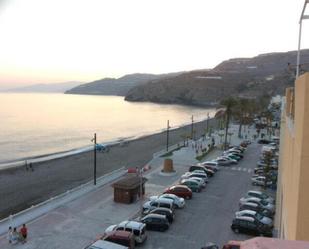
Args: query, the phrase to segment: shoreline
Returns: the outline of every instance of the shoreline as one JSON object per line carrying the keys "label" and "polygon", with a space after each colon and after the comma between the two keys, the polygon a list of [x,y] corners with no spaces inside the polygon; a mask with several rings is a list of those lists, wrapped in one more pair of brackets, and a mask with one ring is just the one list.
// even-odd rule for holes
{"label": "shoreline", "polygon": [[[25,166],[27,161],[28,165],[30,163],[39,163],[48,161],[56,159],[59,159],[78,154],[93,151],[93,145],[90,145],[81,147],[69,149],[70,150],[61,151],[40,155],[30,157],[26,157],[15,160],[0,162],[0,172],[4,170],[17,168]],[[134,135],[126,137],[121,138],[117,138],[114,140],[98,142],[97,144],[103,144],[110,148],[114,146],[121,145],[121,143],[129,143],[132,141],[140,139],[146,137],[159,134],[165,132],[167,129],[161,129],[159,130],[155,130],[151,132],[146,132],[142,134],[138,135]],[[171,131],[184,127],[191,125],[190,123],[186,123],[170,128],[170,132]],[[202,119],[197,121],[196,123],[205,122],[207,121],[207,117],[206,119]],[[210,120],[214,118],[214,117],[208,119]]]}
{"label": "shoreline", "polygon": [[[26,169],[26,167],[18,167],[5,169],[0,171],[0,197],[1,201],[0,212],[0,219],[7,217],[11,214],[19,212],[27,208],[42,202],[89,181],[93,180],[93,151],[89,151],[42,162],[36,162],[32,164],[32,169]],[[146,136],[144,135],[136,139],[132,139],[127,143],[122,144],[120,143],[111,146],[108,153],[97,152],[97,178],[120,168],[141,167],[145,165],[153,158],[153,154],[166,148],[166,131],[163,130],[158,133]],[[184,140],[184,135],[189,135],[191,131],[191,125],[185,125],[185,126],[170,130],[169,139],[170,145],[181,144]],[[199,137],[204,134],[207,122],[203,121],[194,123],[195,137]],[[209,120],[209,125],[216,129],[218,122],[213,118]]]}

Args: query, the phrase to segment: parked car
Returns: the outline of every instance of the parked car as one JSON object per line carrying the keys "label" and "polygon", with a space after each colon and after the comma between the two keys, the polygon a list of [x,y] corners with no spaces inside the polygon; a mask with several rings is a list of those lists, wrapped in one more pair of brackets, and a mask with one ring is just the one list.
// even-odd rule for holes
{"label": "parked car", "polygon": [[194,192],[200,192],[202,188],[202,186],[197,182],[193,180],[189,179],[183,179],[182,181],[181,179],[180,185],[184,185],[188,187]]}
{"label": "parked car", "polygon": [[237,232],[252,234],[259,236],[260,235],[270,237],[272,237],[272,230],[269,226],[261,224],[262,223],[257,223],[254,218],[250,217],[236,217],[238,218],[234,218],[232,222],[231,228],[234,232],[239,233]]}
{"label": "parked car", "polygon": [[192,172],[198,170],[202,171],[208,175],[206,176],[212,177],[214,175],[214,171],[213,171],[202,166],[194,165],[192,165],[191,167],[190,165],[189,172]]}
{"label": "parked car", "polygon": [[130,249],[134,249],[135,247],[135,240],[134,236],[131,232],[125,231],[113,231],[104,235],[99,239],[111,242],[125,246]]}
{"label": "parked car", "polygon": [[243,197],[242,199],[241,197],[239,204],[240,202],[240,205],[244,203],[250,202],[251,203],[255,203],[259,205],[263,208],[268,210],[272,212],[275,212],[275,206],[273,204],[269,203],[266,201],[262,199],[260,199],[256,197]]}
{"label": "parked car", "polygon": [[231,152],[234,153],[240,154],[243,155],[244,151],[240,149],[236,148],[233,148],[226,150],[231,153]]}
{"label": "parked car", "polygon": [[149,214],[147,215],[141,219],[141,222],[145,224],[146,224],[147,231],[148,230],[166,231],[169,227],[169,223],[165,215],[153,214]]}
{"label": "parked car", "polygon": [[257,222],[261,222],[263,224],[268,226],[272,228],[273,226],[273,220],[271,218],[264,216],[261,214],[255,211],[249,210],[243,210],[235,213],[235,217],[250,217],[254,218]]}
{"label": "parked car", "polygon": [[224,155],[219,158],[221,158],[226,159],[230,161],[230,164],[236,164],[239,162],[235,159],[234,159],[228,155]]}
{"label": "parked car", "polygon": [[252,177],[252,179],[251,177],[252,185],[261,186],[268,186],[272,185],[272,181],[269,181],[265,182],[265,178],[266,180],[265,176],[260,176],[256,177]]}
{"label": "parked car", "polygon": [[160,198],[156,198],[158,199],[148,201],[143,204],[143,214],[147,214],[152,210],[158,207],[162,207],[167,208],[171,210],[175,209],[174,208],[174,201],[170,199]]}
{"label": "parked car", "polygon": [[258,144],[267,144],[271,143],[271,141],[266,139],[259,139],[258,142]]}
{"label": "parked car", "polygon": [[160,208],[156,208],[151,211],[150,210],[150,214],[156,214],[165,215],[167,219],[170,222],[168,223],[172,223],[174,219],[175,215],[174,211],[171,210],[167,208],[158,207]]}
{"label": "parked car", "polygon": [[185,199],[191,199],[192,197],[192,190],[186,186],[182,185],[175,185],[165,189],[164,194],[173,194],[179,197],[181,197]]}
{"label": "parked car", "polygon": [[200,171],[194,171],[192,172],[188,172],[181,176],[181,179],[191,179],[193,177],[198,177],[203,179],[206,184],[208,181],[207,173],[206,175],[204,172]]}
{"label": "parked car", "polygon": [[112,242],[102,240],[98,240],[96,241],[90,245],[85,248],[86,249],[108,249],[106,248],[111,249],[128,249],[128,247],[117,244]]}
{"label": "parked car", "polygon": [[236,154],[231,153],[227,152],[225,152],[224,151],[223,156],[228,156],[230,158],[234,160],[239,161],[241,160],[241,157],[236,155]]}
{"label": "parked car", "polygon": [[152,196],[151,195],[150,200],[154,200],[158,198],[164,198],[173,200],[174,204],[175,207],[178,208],[183,208],[185,206],[185,202],[184,198],[180,197],[176,196],[178,195],[172,194],[163,194],[159,196]]}
{"label": "parked car", "polygon": [[239,211],[246,210],[250,210],[255,211],[263,215],[264,216],[271,218],[273,218],[274,213],[270,211],[261,207],[261,206],[255,203],[246,202],[248,203],[241,204],[239,208]]}
{"label": "parked car", "polygon": [[132,233],[133,235],[134,233],[135,242],[139,244],[143,243],[146,240],[147,236],[145,228],[146,230],[146,228],[145,224],[135,221],[129,221],[127,220],[122,222],[117,225],[112,225],[108,227],[105,231],[105,233],[108,233],[114,231],[127,231]]}
{"label": "parked car", "polygon": [[196,181],[200,183],[203,189],[204,188],[206,187],[206,183],[204,179],[203,178],[191,176],[192,177],[188,178]]}
{"label": "parked car", "polygon": [[218,158],[213,161],[217,162],[220,166],[229,166],[233,163],[231,161],[225,158],[218,157]]}
{"label": "parked car", "polygon": [[271,197],[265,193],[260,191],[250,190],[249,190],[246,195],[248,197],[256,197],[264,200],[270,203],[275,203],[275,199]]}
{"label": "parked car", "polygon": [[202,166],[208,169],[210,169],[214,171],[215,171],[215,172],[220,170],[218,163],[213,161],[206,161],[204,162],[196,164],[199,166]]}

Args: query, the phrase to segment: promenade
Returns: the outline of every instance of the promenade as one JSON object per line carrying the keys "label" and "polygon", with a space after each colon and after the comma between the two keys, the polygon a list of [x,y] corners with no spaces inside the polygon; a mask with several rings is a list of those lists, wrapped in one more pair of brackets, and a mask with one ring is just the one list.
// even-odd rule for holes
{"label": "promenade", "polygon": [[[110,225],[118,223],[123,220],[132,218],[137,216],[140,209],[140,201],[130,205],[115,203],[113,200],[113,190],[111,186],[111,181],[97,188],[92,190],[78,198],[68,202],[27,223],[29,230],[29,241],[25,244],[13,245],[9,245],[5,235],[0,236],[0,249],[11,248],[48,249],[65,248],[83,248],[96,239],[99,235],[103,234],[105,229]],[[197,162],[195,159],[196,154],[195,150],[190,143],[189,146],[174,152],[171,157],[174,162],[174,167],[177,173],[172,176],[162,176],[160,173],[164,158],[160,157],[153,158],[148,164],[151,169],[145,173],[145,177],[147,177],[145,202],[148,196],[159,194],[168,186],[178,182],[180,176],[188,170],[189,165]],[[206,156],[205,160],[214,158],[221,154],[220,150],[216,149]],[[231,138],[233,144],[239,143],[239,140],[236,136],[236,131]],[[151,243],[146,244],[143,248],[152,248]],[[217,144],[219,141],[219,136],[215,136]],[[234,172],[240,171],[237,167]],[[187,206],[191,205],[189,200]],[[169,247],[160,247],[164,249]],[[247,173],[250,173],[248,168]],[[12,224],[15,224],[13,219]]]}

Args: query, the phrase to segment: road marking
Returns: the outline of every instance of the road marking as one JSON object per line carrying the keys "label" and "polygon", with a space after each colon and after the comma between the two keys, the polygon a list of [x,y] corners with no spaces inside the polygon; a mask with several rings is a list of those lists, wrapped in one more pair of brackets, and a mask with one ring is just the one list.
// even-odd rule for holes
{"label": "road marking", "polygon": [[237,168],[235,167],[230,168],[233,170],[234,170]]}
{"label": "road marking", "polygon": [[251,173],[253,171],[250,169],[248,169],[248,173]]}
{"label": "road marking", "polygon": [[247,171],[247,168],[243,168],[243,171]]}
{"label": "road marking", "polygon": [[241,171],[243,169],[240,167],[238,167],[238,171]]}

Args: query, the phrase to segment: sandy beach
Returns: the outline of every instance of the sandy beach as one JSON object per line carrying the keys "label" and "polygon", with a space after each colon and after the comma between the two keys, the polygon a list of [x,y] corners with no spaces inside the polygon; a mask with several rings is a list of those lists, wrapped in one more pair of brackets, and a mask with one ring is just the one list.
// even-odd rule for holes
{"label": "sandy beach", "polygon": [[[33,171],[29,169],[27,171],[25,166],[0,171],[0,219],[4,218],[27,208],[50,198],[93,179],[93,152],[87,152],[79,154],[39,163],[33,164]],[[103,153],[97,152],[97,177],[101,176],[107,173],[122,167],[140,167],[144,165],[152,159],[153,154],[166,148],[166,131],[158,134],[154,134],[131,141],[123,146],[119,144],[112,147],[108,153]],[[191,124],[171,131],[170,130],[169,143],[171,145],[184,142],[182,136],[191,134]],[[206,120],[198,123],[194,123],[195,136],[199,137],[205,132],[206,124]],[[217,121],[214,119],[208,121],[212,127],[216,127]]]}

